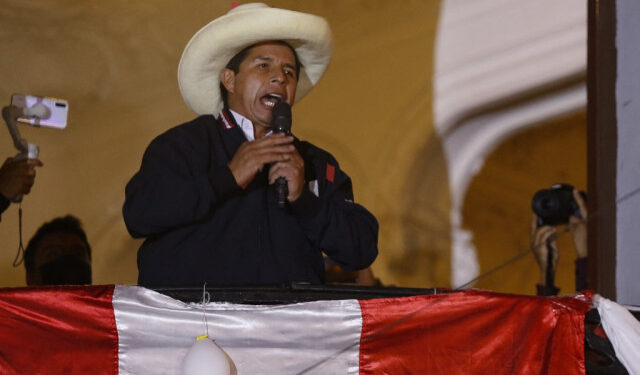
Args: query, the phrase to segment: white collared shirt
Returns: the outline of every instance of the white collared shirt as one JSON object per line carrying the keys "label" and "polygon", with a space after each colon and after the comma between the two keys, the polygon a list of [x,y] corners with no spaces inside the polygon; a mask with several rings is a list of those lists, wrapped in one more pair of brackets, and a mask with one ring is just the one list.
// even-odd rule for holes
{"label": "white collared shirt", "polygon": [[[242,115],[230,109],[228,110],[234,118],[236,124],[240,127],[248,141],[255,141],[254,128],[252,122],[248,119]],[[313,180],[308,183],[308,187],[311,192],[317,197],[319,196],[319,189],[318,185],[317,180]],[[221,118],[226,128],[232,127],[228,120],[224,119],[224,113],[221,112]],[[269,135],[274,132],[270,129],[265,135]]]}
{"label": "white collared shirt", "polygon": [[[251,120],[236,112],[229,108],[229,111],[233,116],[237,125],[239,126],[245,135],[245,136],[248,141],[254,141],[255,139],[254,127]],[[273,132],[270,129],[265,135],[269,135]]]}

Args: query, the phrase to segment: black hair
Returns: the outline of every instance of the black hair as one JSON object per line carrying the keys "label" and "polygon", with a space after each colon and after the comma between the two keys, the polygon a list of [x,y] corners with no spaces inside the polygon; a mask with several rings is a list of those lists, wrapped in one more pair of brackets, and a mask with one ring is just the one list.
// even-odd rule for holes
{"label": "black hair", "polygon": [[[224,69],[231,69],[236,75],[239,71],[239,67],[240,65],[248,55],[250,50],[258,44],[254,44],[245,48],[232,57]],[[277,41],[277,43],[285,45],[290,48],[294,56],[296,64],[296,71],[297,79],[299,79],[300,69],[302,65],[294,48],[287,43],[283,41]],[[227,107],[228,94],[226,89],[220,81],[220,91],[222,100],[225,108]]]}
{"label": "black hair", "polygon": [[66,216],[56,218],[42,225],[36,232],[29,242],[24,253],[24,265],[27,272],[34,272],[34,262],[36,250],[41,240],[46,236],[53,233],[67,233],[77,235],[86,245],[89,258],[91,260],[91,248],[88,242],[86,234],[79,219],[71,215],[66,215]]}

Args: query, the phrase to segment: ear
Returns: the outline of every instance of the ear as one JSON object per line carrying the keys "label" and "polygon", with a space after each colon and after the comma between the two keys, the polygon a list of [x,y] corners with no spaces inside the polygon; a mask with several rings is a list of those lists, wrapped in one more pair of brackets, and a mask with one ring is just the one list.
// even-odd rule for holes
{"label": "ear", "polygon": [[230,69],[224,68],[220,74],[220,81],[227,91],[228,93],[233,94],[235,91],[235,73]]}

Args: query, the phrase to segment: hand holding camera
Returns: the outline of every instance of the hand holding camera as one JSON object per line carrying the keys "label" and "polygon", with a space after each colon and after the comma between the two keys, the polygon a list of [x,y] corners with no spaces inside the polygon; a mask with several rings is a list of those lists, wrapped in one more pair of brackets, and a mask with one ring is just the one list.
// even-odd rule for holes
{"label": "hand holding camera", "polygon": [[551,266],[550,270],[554,275],[558,259],[557,234],[557,230],[555,226],[546,225],[540,226],[539,224],[539,217],[535,214],[532,216],[530,238],[530,247],[533,253],[541,271],[541,276],[540,285],[544,286],[547,285],[546,274],[547,266],[549,262]]}
{"label": "hand holding camera", "polygon": [[534,196],[532,200],[532,208],[537,220],[537,227],[565,225],[568,225],[568,230],[572,232],[574,239],[574,243],[579,258],[587,257],[587,252],[586,221],[587,217],[586,198],[586,192],[576,190],[572,185],[566,184],[554,184],[551,188],[538,191]]}
{"label": "hand holding camera", "polygon": [[34,182],[35,176],[35,168],[44,165],[38,159],[39,151],[38,146],[22,138],[16,123],[23,123],[38,127],[42,126],[63,129],[67,126],[68,104],[66,100],[40,96],[18,94],[14,94],[11,99],[11,105],[2,108],[2,115],[13,141],[14,145],[19,152],[15,157],[7,159],[0,169],[0,192],[4,197],[13,202],[21,202],[23,194],[28,194]]}
{"label": "hand holding camera", "polygon": [[551,188],[538,191],[532,199],[532,208],[534,212],[531,225],[531,249],[535,256],[541,272],[541,283],[538,288],[544,288],[544,295],[557,294],[557,288],[553,285],[557,262],[559,256],[557,242],[557,225],[567,225],[567,230],[572,231],[575,249],[579,259],[587,258],[587,234],[586,221],[587,217],[586,200],[586,193],[575,189],[571,184],[554,184]]}
{"label": "hand holding camera", "polygon": [[574,215],[570,216],[569,221],[569,229],[573,235],[574,245],[579,259],[588,257],[587,240],[587,219],[588,217],[586,203],[583,193],[575,190],[573,192],[574,199],[579,208],[580,215],[579,217]]}

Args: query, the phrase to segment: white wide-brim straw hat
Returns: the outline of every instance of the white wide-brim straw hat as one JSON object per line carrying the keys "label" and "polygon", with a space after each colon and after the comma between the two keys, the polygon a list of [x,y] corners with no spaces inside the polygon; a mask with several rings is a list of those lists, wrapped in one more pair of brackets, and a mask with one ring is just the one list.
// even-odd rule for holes
{"label": "white wide-brim straw hat", "polygon": [[330,61],[332,52],[332,38],[328,23],[324,18],[299,12],[269,7],[261,3],[251,3],[237,6],[226,14],[212,21],[198,31],[191,39],[184,50],[178,68],[178,81],[181,93],[187,105],[198,114],[218,114],[223,105],[220,90],[220,74],[232,57],[245,48],[262,41],[277,40],[286,42],[295,50],[302,66],[299,73],[295,100],[296,102],[306,95],[322,77]]}

